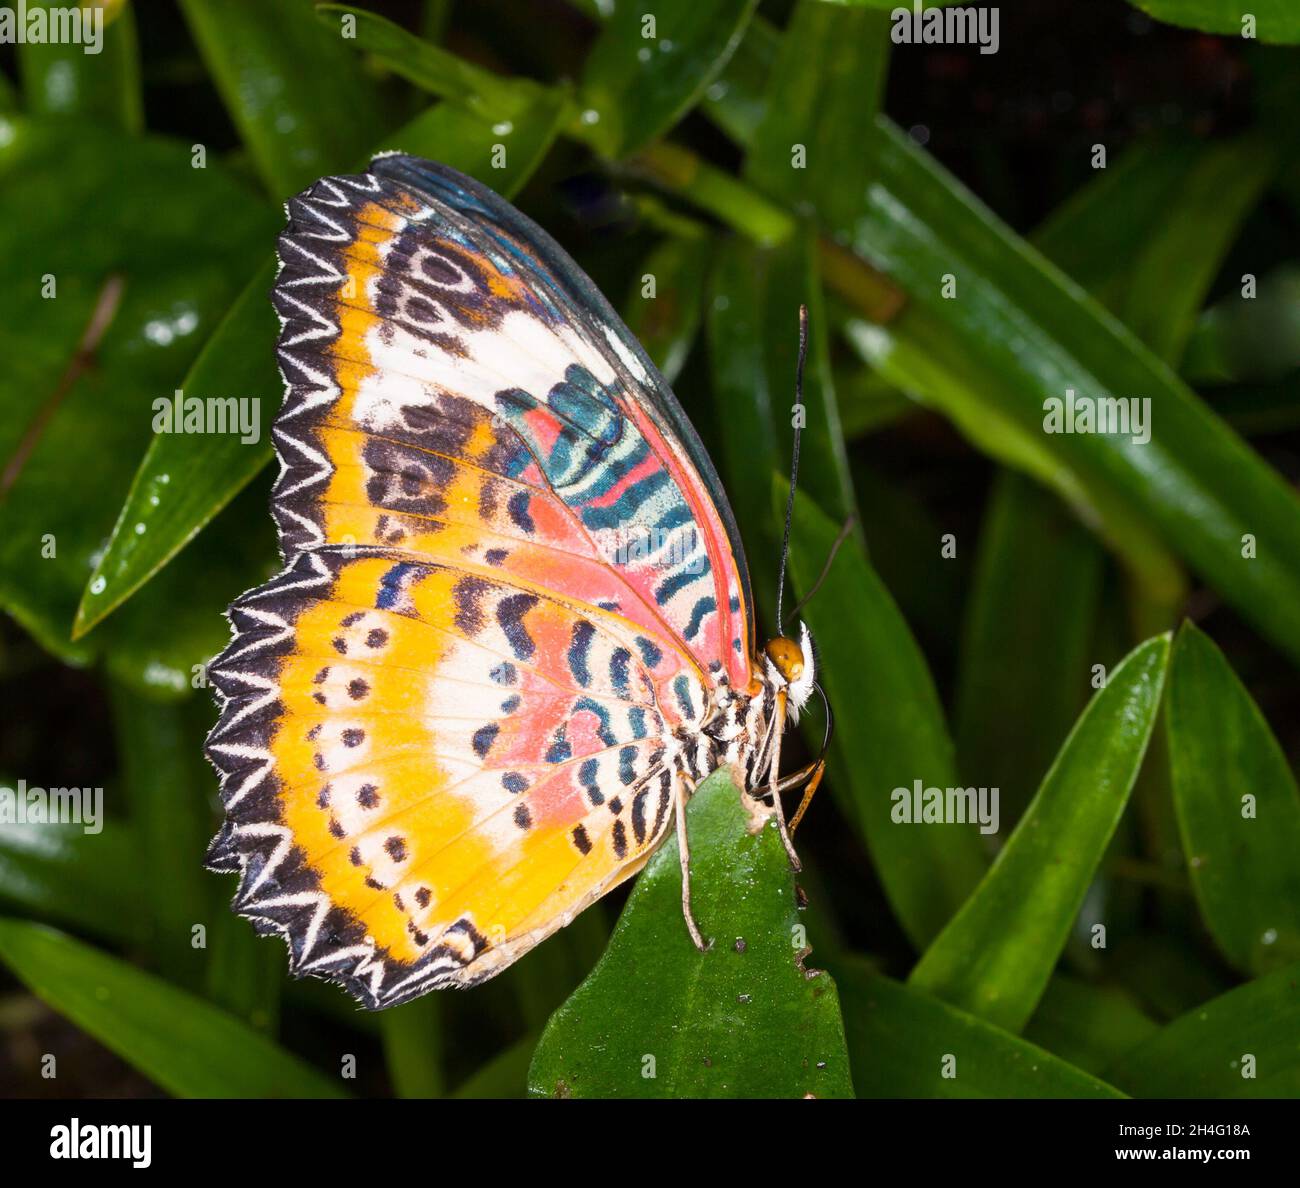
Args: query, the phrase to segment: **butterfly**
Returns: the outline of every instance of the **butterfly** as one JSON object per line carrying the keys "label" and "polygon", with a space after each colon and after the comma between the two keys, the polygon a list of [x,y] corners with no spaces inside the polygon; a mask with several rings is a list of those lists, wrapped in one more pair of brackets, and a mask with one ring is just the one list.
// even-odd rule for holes
{"label": "butterfly", "polygon": [[765,787],[793,859],[778,792],[820,780],[818,763],[780,781],[780,736],[816,687],[816,655],[806,626],[756,652],[753,604],[740,534],[715,469],[666,381],[587,276],[552,238],[491,189],[441,164],[387,153],[360,175],[326,177],[289,202],[272,300],[282,324],[276,353],[287,393],[271,433],[281,468],[271,498],[285,569],[229,607],[232,641],[208,668],[220,711],[206,750],[218,773],[224,820],[206,858],[211,869],[240,875],[233,909],[287,942],[291,972],[336,981],[369,1008],[391,1007],[435,988],[471,986],[495,975],[639,869],[672,830],[681,842],[684,920],[696,946],[706,947],[691,911],[685,804],[698,780],[727,763],[749,788]]}

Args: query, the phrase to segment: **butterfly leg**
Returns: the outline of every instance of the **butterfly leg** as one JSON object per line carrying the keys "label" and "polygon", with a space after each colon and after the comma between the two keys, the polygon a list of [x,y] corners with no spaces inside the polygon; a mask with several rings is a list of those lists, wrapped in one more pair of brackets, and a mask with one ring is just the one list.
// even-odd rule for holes
{"label": "butterfly leg", "polygon": [[824,759],[817,759],[799,772],[795,773],[796,781],[801,777],[805,780],[802,799],[790,823],[790,833],[793,835],[807,810],[825,772],[826,767]]}
{"label": "butterfly leg", "polygon": [[674,782],[676,829],[681,867],[682,909],[687,928],[695,947],[703,953],[711,946],[702,936],[692,913],[690,901],[690,858],[685,811],[689,790],[685,777],[678,773]]}
{"label": "butterfly leg", "polygon": [[781,839],[789,860],[790,867],[796,873],[802,871],[801,863],[794,848],[785,818],[784,810],[780,796],[780,760],[786,713],[786,693],[782,689],[776,696],[775,724],[769,772],[769,786],[775,814]]}

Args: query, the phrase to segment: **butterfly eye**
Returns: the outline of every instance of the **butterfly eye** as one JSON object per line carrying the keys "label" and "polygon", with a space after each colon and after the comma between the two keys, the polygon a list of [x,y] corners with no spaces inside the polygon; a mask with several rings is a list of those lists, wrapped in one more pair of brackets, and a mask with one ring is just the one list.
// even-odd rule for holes
{"label": "butterfly eye", "polygon": [[765,648],[766,655],[787,682],[793,682],[801,676],[804,670],[804,657],[800,645],[788,637],[778,637],[769,641]]}

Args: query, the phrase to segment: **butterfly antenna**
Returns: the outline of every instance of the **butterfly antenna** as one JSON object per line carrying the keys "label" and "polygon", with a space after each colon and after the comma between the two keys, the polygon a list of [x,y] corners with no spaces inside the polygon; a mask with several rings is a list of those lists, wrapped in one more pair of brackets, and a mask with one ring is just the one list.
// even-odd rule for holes
{"label": "butterfly antenna", "polygon": [[[796,415],[793,425],[793,446],[788,498],[785,517],[779,573],[777,599],[777,627],[779,632],[783,630],[784,621],[782,611],[784,587],[800,452],[801,416]],[[808,346],[808,308],[802,303],[799,308],[799,346],[796,376],[795,399],[796,409],[801,410],[803,402],[803,378]]]}
{"label": "butterfly antenna", "polygon": [[838,534],[829,551],[826,561],[820,574],[809,590],[797,603],[790,613],[793,618],[816,594],[829,574],[838,551],[848,537],[856,522],[856,513],[851,513],[845,520]]}

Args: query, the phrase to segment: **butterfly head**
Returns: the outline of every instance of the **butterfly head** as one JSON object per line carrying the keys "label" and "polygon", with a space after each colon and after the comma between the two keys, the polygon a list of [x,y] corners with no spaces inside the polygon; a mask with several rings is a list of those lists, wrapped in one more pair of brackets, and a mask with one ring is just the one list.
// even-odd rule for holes
{"label": "butterfly head", "polygon": [[764,660],[767,677],[774,689],[786,689],[788,712],[793,723],[797,722],[799,712],[814,690],[817,672],[816,657],[811,635],[805,624],[800,623],[800,637],[798,641],[787,636],[779,636],[769,641],[764,647]]}

